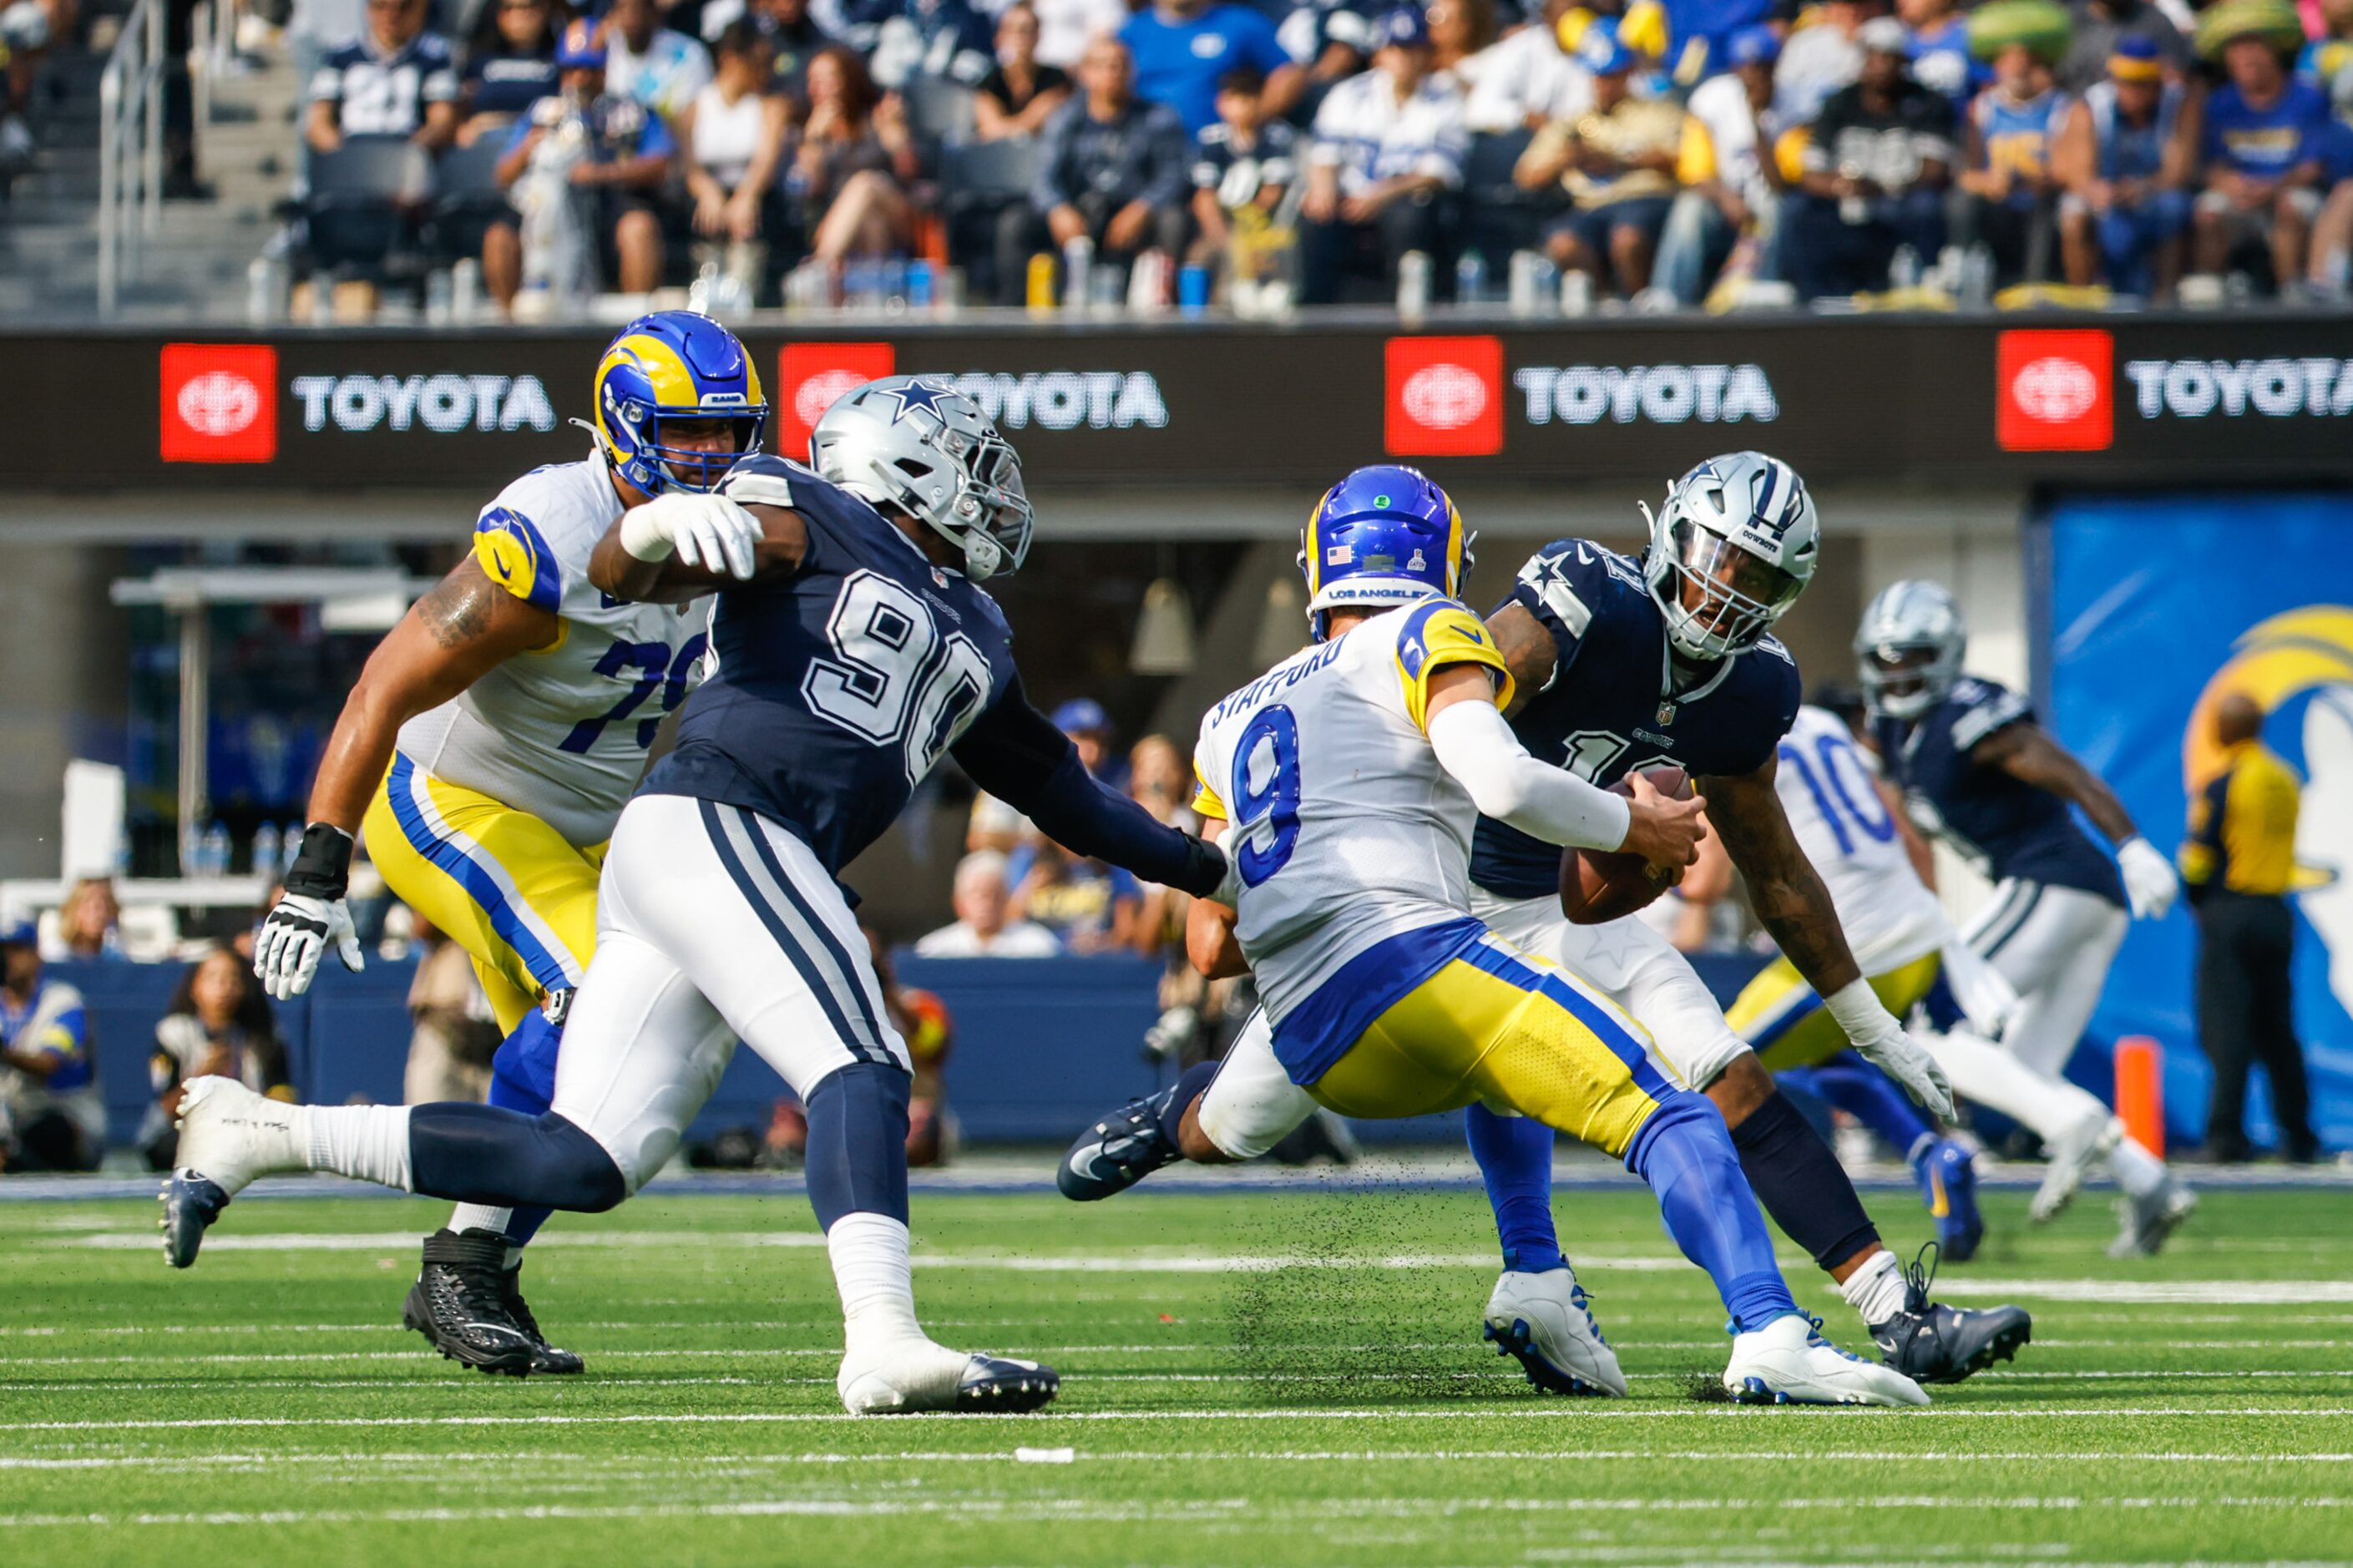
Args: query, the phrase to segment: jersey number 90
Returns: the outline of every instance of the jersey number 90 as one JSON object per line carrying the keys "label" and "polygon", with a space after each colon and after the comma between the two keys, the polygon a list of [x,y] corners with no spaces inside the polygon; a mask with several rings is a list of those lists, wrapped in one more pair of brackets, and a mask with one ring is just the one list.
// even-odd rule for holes
{"label": "jersey number 90", "polygon": [[940,633],[930,607],[903,584],[862,569],[847,577],[826,623],[827,637],[837,657],[815,658],[803,681],[803,695],[814,713],[878,746],[900,746],[910,784],[920,782],[986,705],[991,684],[990,666],[978,647],[961,632]]}

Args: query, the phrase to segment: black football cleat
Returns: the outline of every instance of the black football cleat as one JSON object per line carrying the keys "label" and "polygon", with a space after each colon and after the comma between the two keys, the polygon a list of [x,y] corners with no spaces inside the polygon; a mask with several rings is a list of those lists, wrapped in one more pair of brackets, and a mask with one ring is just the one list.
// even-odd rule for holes
{"label": "black football cleat", "polygon": [[530,1335],[535,1346],[532,1373],[543,1375],[570,1375],[585,1372],[585,1360],[577,1353],[550,1344],[520,1289],[520,1260],[501,1270],[501,1284],[502,1300],[512,1319]]}
{"label": "black football cleat", "polygon": [[219,1185],[192,1170],[181,1169],[167,1177],[158,1196],[163,1208],[159,1221],[165,1259],[174,1268],[185,1268],[193,1265],[206,1230],[231,1199]]}
{"label": "black football cleat", "polygon": [[1059,1375],[1053,1368],[1036,1363],[976,1352],[971,1357],[956,1389],[955,1409],[969,1414],[1019,1414],[1036,1410],[1053,1401],[1059,1392]]}
{"label": "black football cleat", "polygon": [[2031,1341],[2031,1319],[2023,1309],[2009,1305],[1982,1310],[1960,1310],[1930,1301],[1927,1291],[1935,1275],[1935,1262],[1927,1259],[1932,1241],[1905,1270],[1906,1292],[1903,1310],[1883,1322],[1871,1326],[1869,1332],[1883,1352],[1883,1363],[1923,1384],[1958,1383],[1999,1361],[2012,1360],[2020,1348]]}
{"label": "black football cleat", "polygon": [[1149,1173],[1183,1157],[1175,1142],[1162,1131],[1160,1122],[1176,1089],[1173,1086],[1151,1097],[1133,1100],[1098,1121],[1069,1148],[1057,1171],[1057,1185],[1064,1196],[1074,1201],[1098,1201],[1128,1189]]}
{"label": "black football cleat", "polygon": [[475,1229],[459,1234],[444,1229],[425,1239],[422,1268],[404,1304],[403,1325],[425,1336],[445,1357],[485,1373],[523,1376],[536,1370],[542,1342],[517,1319],[509,1305],[505,1260],[508,1238],[495,1232]]}

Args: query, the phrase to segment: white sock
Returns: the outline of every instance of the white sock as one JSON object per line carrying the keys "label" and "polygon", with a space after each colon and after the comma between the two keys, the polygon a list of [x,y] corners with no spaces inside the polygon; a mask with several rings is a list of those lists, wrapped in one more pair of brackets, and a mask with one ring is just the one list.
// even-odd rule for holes
{"label": "white sock", "polygon": [[2162,1187],[2168,1179],[2168,1169],[2160,1159],[2127,1136],[2119,1140],[2109,1158],[2110,1169],[2123,1192],[2135,1198],[2144,1197]]}
{"label": "white sock", "polygon": [[308,1107],[308,1167],[411,1191],[409,1110],[406,1106]]}
{"label": "white sock", "polygon": [[1924,1034],[1915,1036],[1945,1069],[1956,1093],[1995,1110],[2031,1130],[2047,1143],[2052,1143],[2094,1116],[2105,1120],[2107,1108],[2093,1095],[2063,1079],[2036,1070],[2005,1048],[1967,1031],[1957,1029],[1943,1035]]}
{"label": "white sock", "polygon": [[1894,1254],[1883,1249],[1873,1256],[1838,1287],[1845,1300],[1858,1311],[1866,1328],[1885,1322],[1904,1308],[1905,1284]]}
{"label": "white sock", "polygon": [[845,1316],[846,1348],[852,1355],[866,1347],[926,1338],[915,1316],[912,1288],[909,1229],[903,1222],[879,1214],[860,1212],[841,1216],[827,1233],[827,1243]]}
{"label": "white sock", "polygon": [[513,1212],[507,1208],[496,1208],[472,1204],[459,1204],[453,1210],[447,1227],[453,1233],[462,1234],[467,1231],[478,1229],[505,1235]]}

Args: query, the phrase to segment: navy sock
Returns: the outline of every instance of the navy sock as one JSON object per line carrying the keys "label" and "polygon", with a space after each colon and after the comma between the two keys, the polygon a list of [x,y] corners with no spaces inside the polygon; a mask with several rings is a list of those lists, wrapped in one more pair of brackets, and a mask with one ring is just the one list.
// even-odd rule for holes
{"label": "navy sock", "polygon": [[1215,1077],[1221,1063],[1215,1061],[1204,1061],[1184,1070],[1159,1113],[1157,1122],[1160,1133],[1173,1144],[1177,1143],[1182,1118],[1192,1104],[1207,1089]]}
{"label": "navy sock", "polygon": [[412,1190],[423,1195],[501,1207],[537,1205],[583,1212],[603,1212],[618,1205],[628,1194],[627,1180],[609,1154],[585,1131],[554,1111],[533,1118],[513,1110],[460,1102],[440,1102],[414,1107],[408,1114]]}
{"label": "navy sock", "polygon": [[1730,1133],[1749,1187],[1778,1226],[1826,1270],[1879,1242],[1879,1236],[1851,1182],[1825,1143],[1789,1101],[1777,1091]]}
{"label": "navy sock", "polygon": [[1914,1161],[1936,1138],[1935,1130],[1914,1102],[1886,1075],[1852,1052],[1845,1052],[1820,1065],[1814,1075],[1815,1090],[1835,1106],[1853,1116],[1909,1161]]}
{"label": "navy sock", "polygon": [[1798,1309],[1774,1259],[1769,1235],[1719,1112],[1703,1096],[1681,1090],[1665,1100],[1634,1140],[1625,1163],[1654,1189],[1668,1232],[1686,1257],[1711,1275],[1736,1331],[1752,1331]]}
{"label": "navy sock", "polygon": [[822,1228],[829,1231],[837,1220],[852,1212],[881,1214],[905,1223],[909,1215],[906,1147],[912,1081],[909,1073],[894,1065],[859,1061],[838,1069],[819,1081],[804,1099],[807,1127],[805,1175],[808,1198]]}
{"label": "navy sock", "polygon": [[1472,1104],[1465,1116],[1468,1143],[1482,1173],[1496,1223],[1505,1270],[1541,1272],[1566,1267],[1551,1213],[1552,1171],[1556,1134],[1551,1127],[1531,1117],[1500,1115],[1482,1104]]}
{"label": "navy sock", "polygon": [[[552,1103],[556,1056],[562,1032],[536,1007],[529,1012],[500,1046],[493,1058],[491,1081],[488,1099],[491,1105],[535,1116],[548,1112]],[[507,1229],[509,1240],[518,1246],[528,1243],[553,1211],[543,1205],[515,1207]]]}

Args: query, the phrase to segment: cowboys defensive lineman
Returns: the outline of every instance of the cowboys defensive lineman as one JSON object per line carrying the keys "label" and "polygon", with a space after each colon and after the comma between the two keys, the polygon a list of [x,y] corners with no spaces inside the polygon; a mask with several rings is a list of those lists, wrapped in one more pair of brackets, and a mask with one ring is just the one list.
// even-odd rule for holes
{"label": "cowboys defensive lineman", "polygon": [[[906,1226],[909,1065],[837,873],[889,826],[943,754],[1069,849],[1202,896],[1223,885],[1225,856],[1092,780],[1071,742],[1023,696],[1001,614],[978,582],[1021,564],[1032,528],[1016,456],[973,401],[937,384],[905,376],[866,384],[833,405],[813,432],[811,469],[765,456],[742,461],[715,497],[670,493],[620,518],[595,547],[588,575],[600,591],[631,602],[720,590],[711,621],[712,674],[681,719],[678,742],[621,813],[604,866],[596,952],[566,1026],[552,1111],[535,1118],[491,1107],[276,1108],[222,1079],[196,1079],[184,1103],[180,1171],[165,1184],[166,1257],[185,1267],[227,1198],[260,1173],[310,1167],[467,1201],[602,1211],[621,1203],[671,1157],[741,1038],[781,1074],[807,1109],[807,1190],[826,1236],[847,1324],[838,1392],[852,1414],[932,1409],[1027,1411],[1054,1396],[1056,1374],[1033,1363],[952,1352],[929,1341],[914,1318]],[[696,565],[673,545],[707,525],[726,536],[728,548]]]}
{"label": "cowboys defensive lineman", "polygon": [[1258,982],[1273,1055],[1292,1084],[1342,1115],[1391,1119],[1480,1103],[1571,1134],[1621,1160],[1654,1189],[1668,1232],[1716,1284],[1736,1334],[1723,1384],[1736,1398],[1801,1403],[1922,1405],[1927,1397],[1903,1373],[1847,1356],[1819,1339],[1790,1297],[1722,1117],[1705,1099],[1667,1080],[1633,1022],[1576,977],[1496,938],[1467,913],[1472,831],[1483,814],[1540,841],[1635,851],[1654,868],[1683,869],[1698,843],[1697,806],[1647,795],[1630,803],[1526,753],[1502,716],[1514,681],[1477,616],[1455,599],[1466,553],[1461,520],[1444,492],[1414,470],[1378,467],[1348,476],[1318,505],[1303,539],[1316,642],[1225,699],[1204,719],[1196,754],[1198,809],[1225,838],[1240,888],[1191,910],[1187,949],[1205,973],[1229,973],[1243,959]]}
{"label": "cowboys defensive lineman", "polygon": [[[1906,1036],[1856,968],[1822,885],[1790,836],[1773,784],[1777,744],[1799,706],[1799,671],[1768,630],[1811,578],[1820,539],[1812,499],[1787,463],[1747,451],[1703,462],[1672,484],[1639,562],[1576,538],[1546,546],[1523,566],[1512,596],[1485,623],[1516,684],[1504,704],[1514,732],[1531,753],[1601,785],[1667,763],[1690,772],[1766,925],[1815,984],[1848,1040],[1935,1110],[1949,1111],[1948,1091],[1934,1061]],[[2014,1352],[2031,1330],[2021,1310],[1960,1311],[1932,1302],[1883,1244],[1847,1175],[1736,1033],[1686,959],[1635,917],[1588,927],[1567,921],[1556,898],[1559,854],[1554,846],[1493,818],[1480,821],[1472,858],[1472,910],[1501,937],[1588,980],[1646,1027],[1677,1078],[1714,1100],[1730,1128],[1747,1181],[1768,1214],[1831,1274],[1891,1362],[1923,1381],[1954,1381]],[[1624,1392],[1614,1357],[1599,1341],[1553,1229],[1549,1202],[1553,1137],[1547,1127],[1472,1107],[1469,1133],[1495,1210],[1506,1265],[1488,1305],[1484,1331],[1542,1386],[1564,1393]],[[1198,1068],[1162,1097],[1115,1111],[1081,1138],[1066,1162],[1062,1191],[1081,1199],[1108,1195],[1172,1159],[1247,1159],[1264,1152],[1310,1110],[1273,1065],[1261,1023],[1252,1022],[1222,1064]]]}
{"label": "cowboys defensive lineman", "polygon": [[[1937,584],[1912,580],[1891,584],[1867,605],[1853,644],[1881,760],[1923,830],[1947,842],[1997,883],[1993,899],[1963,936],[2021,998],[2001,1033],[2001,1045],[2025,1067],[2048,1080],[2060,1078],[2090,1017],[2131,919],[2162,917],[2179,890],[2170,861],[2144,838],[2110,789],[2035,721],[2028,700],[1991,681],[1961,674],[1968,632],[1957,603]],[[2066,1205],[2089,1165],[2105,1156],[2123,1194],[2121,1231],[2109,1251],[2119,1258],[2155,1253],[2196,1206],[2196,1195],[2088,1094],[2047,1096],[2010,1112],[2043,1139],[2052,1164],[2030,1217],[2046,1221]],[[2069,806],[2079,807],[2116,847],[2113,862],[2076,824]]]}
{"label": "cowboys defensive lineman", "polygon": [[[392,890],[468,952],[505,1039],[495,1058],[491,1103],[535,1113],[547,1110],[559,1030],[594,950],[598,868],[620,809],[639,778],[659,721],[701,677],[707,602],[625,603],[602,593],[589,579],[590,552],[617,520],[654,495],[707,490],[759,441],[766,413],[758,376],[739,342],[719,323],[689,311],[660,311],[628,323],[603,354],[594,382],[596,451],[581,461],[539,468],[506,487],[478,517],[470,556],[424,596],[373,654],[331,734],[313,788],[301,851],[256,942],[255,972],[280,1000],[306,990],[328,945],[353,970],[362,964],[343,895],[357,832]],[[581,1358],[546,1343],[519,1289],[521,1250],[546,1215],[466,1204],[430,1238],[403,1318],[450,1358],[490,1373],[577,1373]]]}

